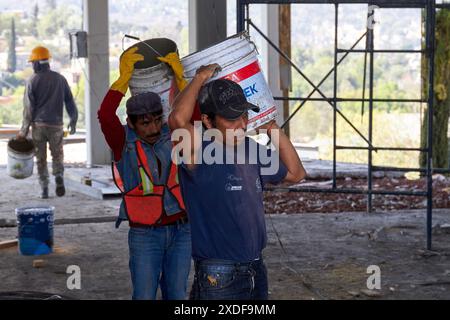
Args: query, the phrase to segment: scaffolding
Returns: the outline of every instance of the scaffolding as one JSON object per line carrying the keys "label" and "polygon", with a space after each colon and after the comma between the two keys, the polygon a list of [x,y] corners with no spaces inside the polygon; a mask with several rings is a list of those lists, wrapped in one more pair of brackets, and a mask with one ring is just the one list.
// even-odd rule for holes
{"label": "scaffolding", "polygon": [[[450,9],[450,3],[436,4],[436,0],[374,0],[370,1],[354,0],[237,0],[237,32],[254,30],[304,78],[313,88],[312,92],[305,97],[273,97],[279,101],[297,101],[302,102],[285,121],[283,127],[289,122],[308,101],[320,101],[328,103],[333,108],[333,149],[332,188],[307,188],[299,186],[289,187],[276,187],[275,191],[334,193],[367,195],[367,213],[372,212],[372,206],[373,195],[421,196],[427,198],[426,219],[426,246],[429,251],[432,247],[432,193],[433,189],[432,178],[433,173],[450,173],[449,169],[436,169],[432,167],[433,141],[434,72],[436,9]],[[251,4],[327,4],[334,5],[335,10],[334,25],[334,66],[316,86],[291,59],[286,53],[282,52],[277,45],[254,24],[250,17],[250,8]],[[350,49],[339,48],[338,34],[339,26],[339,4],[366,4],[375,8],[412,8],[423,9],[425,13],[425,47],[420,50],[374,50],[374,30],[368,26],[366,30]],[[373,114],[374,104],[379,102],[422,103],[427,103],[428,122],[427,127],[427,148],[401,148],[373,146]],[[374,53],[405,53],[426,55],[428,64],[427,99],[382,99],[374,97]],[[337,154],[338,150],[367,150],[368,157],[367,189],[346,189],[337,187]],[[350,99],[338,98],[338,67],[345,58],[352,53],[365,53],[365,61],[363,97]],[[426,190],[420,191],[407,191],[373,190],[373,173],[379,171],[418,172],[426,176],[427,184]],[[426,168],[405,168],[373,165],[373,152],[380,151],[425,152],[427,164]],[[357,129],[353,123],[339,110],[338,105],[342,102],[355,102],[368,103],[368,133],[367,137]],[[351,126],[367,145],[363,147],[337,145],[337,121],[338,115]],[[319,88],[332,74],[334,76],[333,97],[327,97]],[[369,57],[369,89],[368,98],[365,98],[366,64]],[[364,38],[366,42],[365,49],[355,49]],[[376,10],[369,10],[368,18],[372,18]],[[316,93],[320,94],[321,98],[311,98]]]}

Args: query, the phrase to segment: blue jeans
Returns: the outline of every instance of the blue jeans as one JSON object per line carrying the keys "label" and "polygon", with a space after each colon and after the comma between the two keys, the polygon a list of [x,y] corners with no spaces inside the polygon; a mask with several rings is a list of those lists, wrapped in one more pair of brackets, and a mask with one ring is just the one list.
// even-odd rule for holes
{"label": "blue jeans", "polygon": [[129,264],[133,288],[133,300],[155,300],[157,292],[158,286],[160,286],[163,300],[186,300],[187,284],[191,263],[191,244],[190,223],[182,224],[157,227],[139,228],[130,228],[128,240],[129,244],[130,257]]}
{"label": "blue jeans", "polygon": [[195,272],[194,281],[190,297],[193,300],[268,300],[268,288],[267,271],[262,258],[249,263],[237,263],[232,261],[211,259],[195,261]]}

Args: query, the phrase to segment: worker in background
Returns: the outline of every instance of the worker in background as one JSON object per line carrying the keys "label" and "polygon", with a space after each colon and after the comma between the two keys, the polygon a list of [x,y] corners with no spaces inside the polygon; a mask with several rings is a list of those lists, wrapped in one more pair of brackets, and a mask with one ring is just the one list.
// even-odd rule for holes
{"label": "worker in background", "polygon": [[133,72],[135,63],[145,58],[136,52],[139,48],[135,47],[125,51],[120,60],[120,77],[112,86],[102,102],[98,115],[102,131],[114,155],[114,179],[123,196],[116,227],[124,220],[128,220],[130,227],[128,240],[130,257],[129,264],[133,288],[133,300],[155,300],[160,285],[163,300],[184,300],[187,296],[187,284],[191,261],[190,226],[187,219],[178,181],[177,167],[171,160],[172,143],[168,125],[163,122],[163,109],[160,97],[155,93],[149,92],[131,97],[126,104],[127,124],[123,126],[115,113],[128,89],[128,84]]}
{"label": "worker in background", "polygon": [[[270,172],[264,172],[265,163],[260,159],[259,147],[271,154],[270,150],[261,145],[255,146],[256,142],[244,135],[247,128],[249,110],[259,112],[259,107],[247,102],[243,89],[236,83],[230,80],[221,79],[206,83],[220,68],[216,63],[199,69],[191,82],[176,98],[168,121],[172,130],[181,129],[191,135],[189,151],[182,150],[184,161],[180,166],[180,181],[192,232],[192,246],[195,269],[191,298],[198,300],[235,300],[263,300],[268,298],[268,287],[267,272],[263,260],[262,252],[267,242],[263,200],[263,187],[265,183],[275,183],[286,182],[297,183],[305,177],[306,173],[296,151],[291,142],[273,120],[257,129],[264,130],[271,138],[276,150],[269,159],[279,164]],[[203,125],[207,130],[199,134],[190,121],[198,100]],[[200,160],[199,155],[207,154],[207,150],[214,150],[217,157],[213,164]],[[239,146],[245,146],[246,154],[237,152]],[[229,163],[228,159],[235,159],[237,155],[238,163]],[[229,151],[233,157],[228,157]]]}
{"label": "worker in background", "polygon": [[67,80],[60,74],[50,69],[49,59],[51,58],[49,50],[41,45],[32,50],[29,60],[32,64],[34,73],[28,81],[25,88],[24,99],[23,123],[17,138],[24,139],[28,136],[30,125],[32,129],[32,138],[35,145],[35,152],[40,185],[42,190],[41,198],[46,199],[49,197],[49,175],[47,165],[47,144],[48,142],[52,158],[53,172],[55,178],[56,189],[55,192],[58,197],[65,196],[64,175],[64,163],[63,140],[64,135],[63,118],[63,109],[65,104],[65,106],[70,118],[69,129],[71,134],[75,134],[78,115],[78,111],[69,86]]}

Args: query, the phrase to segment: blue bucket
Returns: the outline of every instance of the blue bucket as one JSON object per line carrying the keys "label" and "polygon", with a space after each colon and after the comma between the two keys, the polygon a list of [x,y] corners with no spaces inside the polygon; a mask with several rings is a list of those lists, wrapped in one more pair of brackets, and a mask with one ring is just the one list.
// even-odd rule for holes
{"label": "blue bucket", "polygon": [[18,230],[19,252],[20,254],[28,256],[37,255],[44,255],[52,253],[53,243],[53,235],[54,207],[44,207],[31,207],[17,208],[16,211]]}

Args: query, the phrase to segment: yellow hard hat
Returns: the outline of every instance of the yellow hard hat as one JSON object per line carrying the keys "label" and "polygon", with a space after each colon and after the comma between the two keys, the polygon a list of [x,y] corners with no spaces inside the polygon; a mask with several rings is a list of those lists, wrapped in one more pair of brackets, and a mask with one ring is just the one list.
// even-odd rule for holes
{"label": "yellow hard hat", "polygon": [[48,49],[42,46],[38,46],[33,49],[29,58],[29,62],[37,61],[42,60],[47,60],[51,58],[51,57],[50,53]]}

